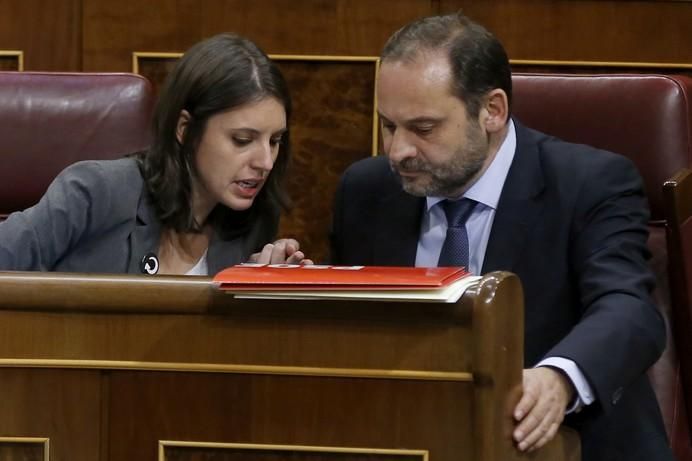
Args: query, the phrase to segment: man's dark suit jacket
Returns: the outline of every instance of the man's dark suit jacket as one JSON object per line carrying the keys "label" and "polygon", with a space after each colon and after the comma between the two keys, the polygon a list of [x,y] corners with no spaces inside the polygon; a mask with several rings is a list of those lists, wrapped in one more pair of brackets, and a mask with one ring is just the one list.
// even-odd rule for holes
{"label": "man's dark suit jacket", "polygon": [[[654,281],[648,265],[647,235],[648,209],[640,177],[631,162],[623,157],[586,146],[570,144],[526,128],[515,122],[517,138],[516,153],[501,194],[481,271],[509,270],[519,276],[525,291],[525,363],[528,368],[547,356],[565,357],[577,363],[595,391],[596,403],[566,417],[566,423],[580,431],[584,461],[672,460],[658,405],[645,373],[663,351],[665,338],[664,323],[650,296]],[[353,164],[344,174],[336,195],[332,236],[332,264],[414,266],[425,199],[404,193],[385,157],[374,157]]]}

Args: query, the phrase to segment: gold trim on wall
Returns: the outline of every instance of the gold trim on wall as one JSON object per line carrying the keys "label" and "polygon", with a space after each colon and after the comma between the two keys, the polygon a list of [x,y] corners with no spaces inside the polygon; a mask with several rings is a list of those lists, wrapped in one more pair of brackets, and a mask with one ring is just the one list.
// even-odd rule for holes
{"label": "gold trim on wall", "polygon": [[372,156],[377,156],[379,148],[379,129],[380,125],[378,112],[378,108],[376,94],[376,89],[378,78],[379,80],[380,66],[381,62],[379,58],[378,58],[375,71],[375,86],[373,89],[373,135]]}
{"label": "gold trim on wall", "polygon": [[24,71],[24,55],[23,51],[19,50],[0,50],[0,57],[15,57],[17,60],[17,71]]}
{"label": "gold trim on wall", "polygon": [[132,52],[132,72],[138,74],[139,74],[139,58],[158,59],[176,59],[182,57],[184,53],[176,52]]}
{"label": "gold trim on wall", "polygon": [[[552,67],[582,67],[624,69],[671,69],[692,70],[692,64],[684,63],[627,62],[609,61],[579,61],[510,59],[510,64],[519,66]],[[376,56],[321,55],[299,55],[269,54],[270,58],[279,61],[320,61],[343,62],[373,62],[375,66],[375,83],[379,75],[380,59]],[[139,60],[143,58],[150,59],[171,59],[179,58],[184,54],[179,52],[132,52],[132,68],[134,73],[139,73]],[[373,116],[371,156],[377,155],[379,146],[379,119],[377,111],[375,88],[373,88]]]}
{"label": "gold trim on wall", "polygon": [[400,449],[364,448],[342,447],[315,446],[295,445],[229,443],[209,442],[175,441],[159,440],[159,461],[165,461],[165,447],[199,448],[230,449],[239,449],[261,451],[280,451],[278,450],[289,451],[316,452],[321,453],[339,453],[380,455],[399,456],[420,456],[422,461],[428,461],[429,454],[428,450]]}
{"label": "gold trim on wall", "polygon": [[510,65],[540,66],[571,67],[601,67],[631,69],[629,68],[656,69],[692,69],[692,64],[680,63],[663,63],[641,62],[596,61],[573,61],[551,60],[532,60],[510,59]]}
{"label": "gold trim on wall", "polygon": [[50,438],[38,437],[0,437],[0,443],[15,443],[38,444],[43,444],[44,461],[49,461],[50,445]]}
{"label": "gold trim on wall", "polygon": [[469,372],[442,372],[418,370],[360,369],[352,368],[278,366],[229,364],[192,363],[89,360],[36,359],[0,359],[0,367],[13,368],[110,369],[156,371],[212,372],[213,373],[278,375],[361,378],[384,379],[405,379],[412,380],[435,381],[473,382],[473,374]]}
{"label": "gold trim on wall", "polygon": [[[298,55],[276,54],[269,54],[270,59],[277,61],[313,61],[336,62],[360,62],[373,63],[375,67],[375,83],[379,74],[380,58],[376,56],[358,56],[336,55]],[[140,67],[139,60],[143,58],[146,59],[176,59],[182,57],[184,53],[176,52],[142,52],[136,51],[132,53],[132,72],[139,74]],[[373,87],[372,95],[373,101],[373,132],[371,148],[371,155],[376,156],[378,152],[379,120],[377,110],[375,88]]]}

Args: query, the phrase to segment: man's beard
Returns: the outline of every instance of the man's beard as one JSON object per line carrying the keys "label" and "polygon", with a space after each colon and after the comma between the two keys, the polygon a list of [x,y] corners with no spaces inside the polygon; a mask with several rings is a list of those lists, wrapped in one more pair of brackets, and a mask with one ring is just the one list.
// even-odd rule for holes
{"label": "man's beard", "polygon": [[458,197],[460,191],[464,189],[474,177],[483,167],[488,155],[489,142],[482,131],[476,127],[471,126],[463,144],[458,147],[451,160],[442,165],[432,165],[419,156],[407,158],[396,164],[391,165],[394,173],[410,171],[423,174],[424,178],[422,183],[420,175],[414,178],[400,177],[403,189],[408,193],[417,196]]}

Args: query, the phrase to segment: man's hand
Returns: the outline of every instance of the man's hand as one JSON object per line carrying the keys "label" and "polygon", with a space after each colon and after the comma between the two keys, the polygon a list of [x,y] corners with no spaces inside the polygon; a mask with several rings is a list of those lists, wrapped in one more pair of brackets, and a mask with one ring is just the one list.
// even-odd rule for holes
{"label": "man's hand", "polygon": [[252,254],[247,262],[262,264],[313,264],[312,260],[306,259],[304,253],[299,250],[300,246],[299,242],[294,239],[281,239],[269,244],[266,244],[260,252]]}
{"label": "man's hand", "polygon": [[532,451],[543,446],[553,438],[564,418],[566,406],[572,399],[575,391],[569,379],[561,372],[549,367],[540,367],[523,370],[523,394],[514,411],[514,417],[518,424],[513,433],[513,437],[521,451]]}

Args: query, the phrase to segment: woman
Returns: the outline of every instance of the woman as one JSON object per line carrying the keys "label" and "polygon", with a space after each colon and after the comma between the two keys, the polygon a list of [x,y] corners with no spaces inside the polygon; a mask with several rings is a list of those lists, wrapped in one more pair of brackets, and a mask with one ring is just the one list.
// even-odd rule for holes
{"label": "woman", "polygon": [[[35,270],[120,273],[213,274],[223,268],[246,260],[274,238],[278,225],[279,209],[288,203],[281,186],[289,157],[289,135],[288,126],[291,104],[286,84],[279,70],[257,46],[249,40],[225,33],[198,43],[183,56],[167,79],[154,113],[154,142],[148,151],[115,161],[85,161],[70,166],[59,175],[36,206],[11,215],[0,226],[0,270]],[[294,240],[267,245],[253,256],[253,261],[298,263],[307,261]]]}

